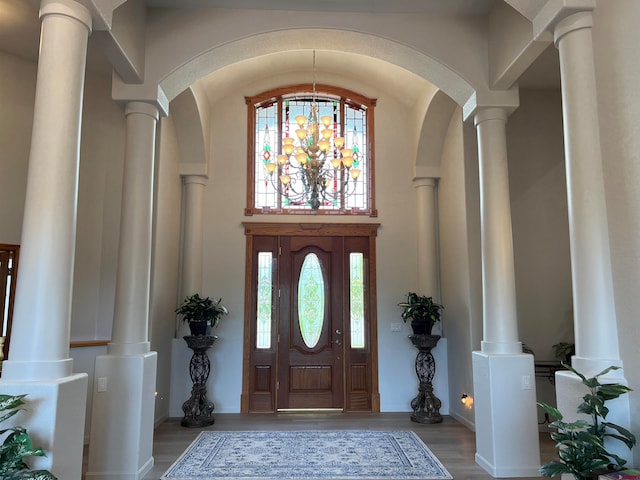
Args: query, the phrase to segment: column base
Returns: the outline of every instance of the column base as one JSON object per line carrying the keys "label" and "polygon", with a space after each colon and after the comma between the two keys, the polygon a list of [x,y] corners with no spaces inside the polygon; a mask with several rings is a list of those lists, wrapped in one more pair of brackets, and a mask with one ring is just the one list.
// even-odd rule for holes
{"label": "column base", "polygon": [[526,354],[489,354],[482,352],[473,352],[474,399],[476,436],[476,462],[486,471],[494,477],[539,477],[540,459],[536,404],[535,374],[533,356]]}
{"label": "column base", "polygon": [[25,427],[34,441],[34,445],[42,447],[46,453],[47,457],[31,457],[29,461],[32,468],[49,470],[60,479],[73,480],[81,480],[88,376],[84,374],[77,374],[54,380],[22,382],[4,379],[0,381],[1,393],[14,395],[27,394],[24,400],[27,404],[24,410],[5,422],[2,426],[17,425]]}
{"label": "column base", "polygon": [[145,354],[126,356],[104,355],[96,357],[95,378],[88,468],[85,478],[100,480],[140,480],[153,468],[154,460],[152,455],[155,402],[155,386],[157,367],[157,352],[149,352]]}

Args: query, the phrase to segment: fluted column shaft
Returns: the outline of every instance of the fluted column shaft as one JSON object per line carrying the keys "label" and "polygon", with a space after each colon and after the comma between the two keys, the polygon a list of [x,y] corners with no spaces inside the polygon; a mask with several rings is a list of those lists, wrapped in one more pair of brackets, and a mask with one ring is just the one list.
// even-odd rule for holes
{"label": "fluted column shaft", "polygon": [[79,3],[69,0],[43,0],[40,11],[41,37],[25,208],[21,241],[20,272],[18,278],[9,359],[3,366],[4,379],[39,380],[65,377],[72,374],[72,361],[69,357],[70,324],[77,213],[77,199],[81,121],[87,45],[92,23],[90,12]]}
{"label": "fluted column shaft", "polygon": [[475,115],[474,120],[477,129],[479,164],[482,261],[483,309],[483,332],[482,351],[486,353],[522,353],[521,344],[518,340],[514,261],[507,156],[506,131],[507,111],[502,107],[481,108]]}
{"label": "fluted column shaft", "polygon": [[[582,12],[565,18],[556,25],[554,33],[555,43],[559,50],[561,70],[566,169],[574,309],[574,331],[576,343],[576,368],[594,372],[602,366],[619,363],[619,354],[610,255],[610,249],[602,164],[592,37],[592,12]],[[594,359],[598,366],[581,365]]]}
{"label": "fluted column shaft", "polygon": [[129,102],[125,110],[126,124],[125,160],[123,187],[119,253],[112,341],[109,346],[109,354],[123,355],[142,354],[149,351],[148,333],[152,232],[153,190],[155,143],[156,127],[159,116],[156,106],[142,102]]}
{"label": "fluted column shaft", "polygon": [[436,178],[420,178],[413,181],[417,196],[417,242],[418,292],[423,295],[431,296],[439,301],[439,296],[436,231],[437,223],[436,200],[435,192]]}

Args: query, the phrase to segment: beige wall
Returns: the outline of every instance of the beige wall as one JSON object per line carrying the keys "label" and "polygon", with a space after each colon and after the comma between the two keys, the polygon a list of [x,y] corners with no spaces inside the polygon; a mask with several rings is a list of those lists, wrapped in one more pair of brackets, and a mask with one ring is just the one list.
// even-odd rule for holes
{"label": "beige wall", "polygon": [[0,117],[0,194],[0,243],[20,244],[23,212],[24,208],[28,158],[33,118],[33,108],[35,93],[36,64],[0,52],[0,103],[2,110]]}
{"label": "beige wall", "polygon": [[158,352],[155,417],[157,421],[168,417],[171,385],[171,345],[175,332],[175,318],[174,310],[178,300],[179,264],[182,184],[178,171],[178,149],[171,118],[163,118],[158,131],[158,153],[156,157],[155,179],[156,191],[153,230],[152,277],[150,307],[150,328],[151,350]]}
{"label": "beige wall", "polygon": [[441,278],[442,301],[445,306],[443,314],[444,333],[448,340],[448,358],[449,370],[448,375],[451,403],[451,414],[460,421],[471,427],[475,422],[473,410],[465,408],[459,401],[462,394],[473,395],[473,373],[471,367],[471,353],[474,347],[472,332],[472,324],[482,322],[482,311],[477,311],[473,303],[472,290],[478,289],[478,279],[473,276],[470,261],[470,239],[467,218],[469,214],[467,210],[468,202],[478,202],[478,198],[469,198],[466,191],[467,175],[474,175],[465,168],[465,155],[477,162],[474,151],[465,152],[464,131],[461,111],[458,107],[451,120],[442,153],[441,176],[438,187]]}

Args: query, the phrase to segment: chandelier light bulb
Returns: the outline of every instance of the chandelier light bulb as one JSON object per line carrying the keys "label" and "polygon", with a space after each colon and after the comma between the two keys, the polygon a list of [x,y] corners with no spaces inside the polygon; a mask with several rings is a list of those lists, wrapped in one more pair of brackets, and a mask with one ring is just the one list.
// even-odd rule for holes
{"label": "chandelier light bulb", "polygon": [[280,180],[283,185],[287,185],[290,183],[291,179],[289,175],[285,174],[284,174],[280,176]]}
{"label": "chandelier light bulb", "polygon": [[296,130],[296,134],[297,136],[300,140],[304,140],[307,136],[307,130],[302,128]]}
{"label": "chandelier light bulb", "polygon": [[330,116],[322,116],[321,119],[322,124],[326,127],[329,127],[333,122],[333,118]]}
{"label": "chandelier light bulb", "polygon": [[303,115],[299,115],[295,117],[295,120],[299,127],[304,127],[304,126],[307,121],[307,117]]}
{"label": "chandelier light bulb", "polygon": [[353,179],[356,180],[357,180],[360,175],[361,171],[362,170],[354,168],[350,170],[350,173]]}
{"label": "chandelier light bulb", "polygon": [[307,154],[303,152],[304,153],[299,153],[295,156],[298,163],[302,165],[304,165],[307,161]]}
{"label": "chandelier light bulb", "polygon": [[353,162],[353,157],[349,156],[344,156],[346,157],[342,157],[342,161],[343,165],[347,168],[349,168],[352,166]]}
{"label": "chandelier light bulb", "polygon": [[338,158],[335,158],[335,157],[331,159],[331,164],[334,169],[336,169],[340,168],[341,162],[342,161]]}
{"label": "chandelier light bulb", "polygon": [[267,171],[270,175],[274,173],[277,167],[278,166],[274,163],[267,163],[265,167]]}
{"label": "chandelier light bulb", "polygon": [[344,145],[344,137],[338,137],[334,138],[334,144],[337,149],[342,149],[342,148]]}
{"label": "chandelier light bulb", "polygon": [[282,166],[284,166],[288,161],[288,156],[286,155],[278,155],[277,158],[277,162]]}

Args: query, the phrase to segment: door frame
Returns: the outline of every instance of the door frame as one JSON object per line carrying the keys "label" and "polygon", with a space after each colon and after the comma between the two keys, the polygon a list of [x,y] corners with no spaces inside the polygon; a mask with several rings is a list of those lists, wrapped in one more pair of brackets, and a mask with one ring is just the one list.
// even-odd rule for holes
{"label": "door frame", "polygon": [[[311,236],[358,237],[367,239],[368,247],[368,273],[367,278],[368,298],[370,307],[368,311],[368,346],[370,381],[369,398],[364,402],[357,398],[351,401],[348,397],[344,404],[344,411],[361,411],[380,412],[380,401],[378,375],[377,334],[376,261],[375,241],[380,223],[374,223],[284,223],[243,222],[246,240],[245,295],[253,289],[255,262],[253,253],[255,237]],[[243,357],[243,371],[241,401],[241,412],[277,412],[275,402],[275,371],[268,377],[274,380],[260,383],[264,391],[263,400],[257,404],[251,399],[251,354],[253,350],[251,331],[253,320],[253,307],[251,298],[245,298]],[[343,378],[346,393],[347,384],[350,380],[349,363],[345,357]],[[362,370],[360,363],[357,369]]]}

